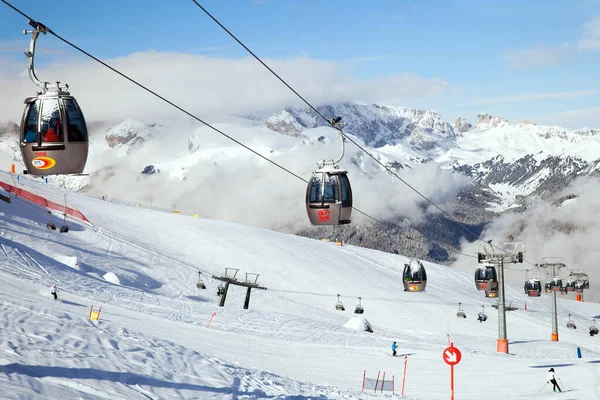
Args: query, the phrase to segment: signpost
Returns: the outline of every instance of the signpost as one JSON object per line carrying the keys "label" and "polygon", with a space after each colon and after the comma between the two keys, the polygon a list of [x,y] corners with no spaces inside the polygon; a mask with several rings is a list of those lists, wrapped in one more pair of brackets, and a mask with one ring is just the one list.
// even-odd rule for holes
{"label": "signpost", "polygon": [[445,363],[450,365],[451,371],[451,400],[454,400],[454,366],[460,362],[462,357],[461,353],[459,349],[454,347],[452,342],[449,347],[444,350],[442,356]]}

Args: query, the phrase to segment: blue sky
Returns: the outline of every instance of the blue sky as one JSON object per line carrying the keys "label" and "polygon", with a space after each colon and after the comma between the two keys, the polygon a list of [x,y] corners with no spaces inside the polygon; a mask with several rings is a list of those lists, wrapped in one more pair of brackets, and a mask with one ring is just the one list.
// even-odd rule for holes
{"label": "blue sky", "polygon": [[[307,58],[332,62],[343,77],[361,85],[359,101],[375,101],[414,108],[434,108],[450,120],[460,115],[473,120],[479,112],[499,113],[511,121],[533,118],[540,122],[555,123],[573,127],[593,124],[600,129],[600,0],[544,1],[507,1],[479,0],[433,1],[243,0],[202,0],[201,3],[259,55],[269,60],[291,60]],[[102,59],[111,60],[144,51],[187,53],[223,60],[238,60],[248,55],[191,1],[140,0],[83,2],[79,1],[13,0],[13,4],[50,27],[59,34]],[[0,62],[26,63],[22,52],[28,45],[28,39],[20,32],[27,27],[25,19],[3,4],[0,5]],[[75,52],[53,37],[43,37],[39,43],[40,48],[51,52],[36,59],[40,66],[79,58]],[[411,86],[411,79],[418,79],[420,84],[395,96],[389,91],[380,94],[377,88],[397,76],[405,76],[403,84]]]}

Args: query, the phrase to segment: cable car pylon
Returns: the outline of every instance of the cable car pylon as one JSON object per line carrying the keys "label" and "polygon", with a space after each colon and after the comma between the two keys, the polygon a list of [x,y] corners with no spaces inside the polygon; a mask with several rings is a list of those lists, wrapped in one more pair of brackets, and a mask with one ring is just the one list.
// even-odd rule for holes
{"label": "cable car pylon", "polygon": [[559,262],[551,262],[548,260],[557,259],[561,259],[561,257],[544,257],[542,263],[535,265],[547,270],[551,270],[551,276],[552,280],[550,284],[552,288],[552,326],[551,341],[559,341],[558,328],[557,313],[556,296],[556,292],[559,291],[562,285],[562,281],[557,274],[557,269],[559,270],[566,267],[565,263]]}
{"label": "cable car pylon", "polygon": [[523,263],[524,243],[505,243],[501,246],[504,252],[495,254],[494,249],[499,247],[491,244],[490,239],[487,243],[478,245],[478,262],[486,261],[499,266],[498,271],[498,329],[497,352],[508,353],[508,344],[506,324],[505,286],[504,283],[504,262],[519,263]]}

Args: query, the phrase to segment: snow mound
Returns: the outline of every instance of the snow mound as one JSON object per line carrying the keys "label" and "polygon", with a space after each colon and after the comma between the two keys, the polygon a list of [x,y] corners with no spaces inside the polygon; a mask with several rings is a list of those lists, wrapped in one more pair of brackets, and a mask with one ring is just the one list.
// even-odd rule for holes
{"label": "snow mound", "polygon": [[373,332],[371,325],[366,318],[362,317],[353,317],[344,324],[345,328],[357,330],[362,331]]}
{"label": "snow mound", "polygon": [[56,256],[55,258],[57,261],[62,263],[76,270],[80,271],[81,269],[79,265],[78,260],[76,256]]}
{"label": "snow mound", "polygon": [[120,279],[119,278],[115,273],[111,272],[108,272],[102,276],[107,281],[116,285],[121,285]]}

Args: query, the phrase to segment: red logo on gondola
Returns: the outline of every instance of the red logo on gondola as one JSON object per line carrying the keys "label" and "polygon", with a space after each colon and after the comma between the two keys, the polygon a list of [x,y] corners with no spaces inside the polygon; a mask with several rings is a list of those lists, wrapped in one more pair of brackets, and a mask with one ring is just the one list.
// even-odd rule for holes
{"label": "red logo on gondola", "polygon": [[412,286],[409,286],[409,290],[412,291],[416,291],[418,290],[418,286],[414,285],[410,285]]}
{"label": "red logo on gondola", "polygon": [[57,161],[52,158],[48,157],[36,157],[32,160],[32,164],[35,168],[44,170],[49,169],[55,166]]}
{"label": "red logo on gondola", "polygon": [[318,213],[318,222],[325,222],[330,221],[330,211],[328,210],[319,210]]}
{"label": "red logo on gondola", "polygon": [[487,289],[488,285],[487,283],[482,283],[484,284],[480,284],[481,288],[486,289]]}

